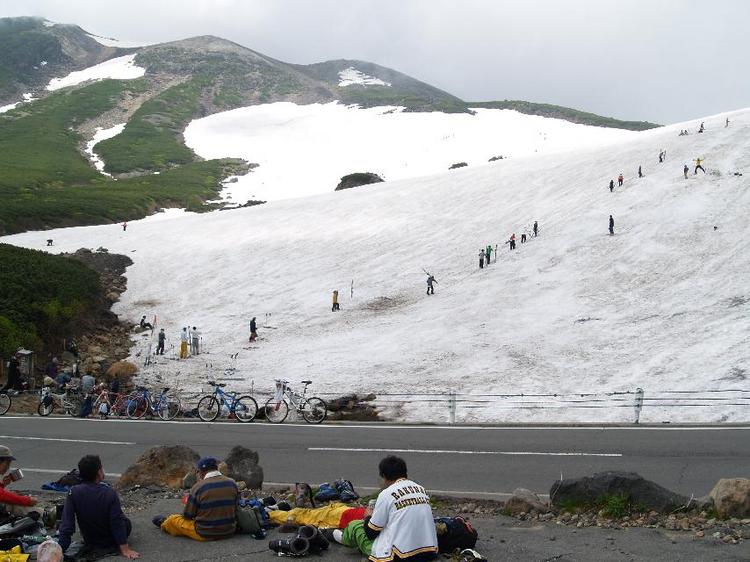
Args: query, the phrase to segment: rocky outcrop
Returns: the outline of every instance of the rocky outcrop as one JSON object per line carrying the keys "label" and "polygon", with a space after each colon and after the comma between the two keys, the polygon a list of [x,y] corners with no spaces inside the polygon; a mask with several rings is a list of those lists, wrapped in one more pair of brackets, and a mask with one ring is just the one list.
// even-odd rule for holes
{"label": "rocky outcrop", "polygon": [[651,510],[663,513],[672,511],[688,504],[689,498],[670,491],[655,483],[647,480],[635,472],[608,471],[594,474],[590,477],[567,479],[554,483],[550,491],[551,503],[556,506],[592,506],[604,502],[608,497],[617,496],[625,498],[628,503],[641,509]]}
{"label": "rocky outcrop", "polygon": [[357,173],[353,173],[342,177],[340,182],[335,189],[337,191],[370,184],[384,182],[383,178],[376,174],[369,172],[359,172]]}
{"label": "rocky outcrop", "polygon": [[239,445],[233,447],[225,460],[227,472],[224,474],[237,481],[243,481],[249,489],[261,489],[264,476],[262,467],[258,465],[259,459],[258,453]]}
{"label": "rocky outcrop", "polygon": [[742,478],[720,479],[710,493],[717,515],[723,518],[735,517],[738,518],[745,518],[750,517],[750,479]]}
{"label": "rocky outcrop", "polygon": [[548,511],[547,505],[543,503],[537,495],[527,489],[522,488],[518,488],[513,491],[512,495],[505,503],[505,512],[510,515],[518,515],[521,513],[544,513]]}
{"label": "rocky outcrop", "polygon": [[459,162],[452,164],[449,168],[449,170],[460,168],[468,166],[469,165],[465,162]]}
{"label": "rocky outcrop", "polygon": [[177,488],[182,486],[184,477],[187,472],[192,471],[199,458],[199,454],[187,446],[177,445],[175,446],[158,446],[149,449],[130,466],[120,478],[117,485],[121,489],[126,489],[137,485],[142,486],[156,485]]}
{"label": "rocky outcrop", "polygon": [[376,399],[376,394],[369,394],[365,396],[360,396],[356,394],[351,394],[336,398],[327,400],[327,404],[328,414],[327,419],[332,420],[369,421],[376,421],[380,420],[379,413],[374,405],[369,403]]}

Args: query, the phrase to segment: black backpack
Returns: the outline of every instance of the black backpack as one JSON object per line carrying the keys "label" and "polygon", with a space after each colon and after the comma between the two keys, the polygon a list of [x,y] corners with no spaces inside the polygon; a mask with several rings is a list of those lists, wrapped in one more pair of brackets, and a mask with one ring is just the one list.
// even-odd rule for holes
{"label": "black backpack", "polygon": [[477,531],[464,519],[460,517],[441,517],[435,519],[436,530],[438,541],[438,549],[440,554],[450,554],[457,550],[470,549],[475,547],[478,537]]}

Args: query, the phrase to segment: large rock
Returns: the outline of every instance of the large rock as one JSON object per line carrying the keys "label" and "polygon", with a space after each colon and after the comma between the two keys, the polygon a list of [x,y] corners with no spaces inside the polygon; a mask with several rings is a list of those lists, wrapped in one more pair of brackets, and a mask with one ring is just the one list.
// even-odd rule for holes
{"label": "large rock", "polygon": [[512,495],[505,503],[505,511],[511,515],[517,515],[521,513],[529,513],[533,511],[540,513],[544,513],[548,511],[547,505],[543,503],[537,495],[527,489],[522,488],[518,488],[513,491]]}
{"label": "large rock", "polygon": [[138,486],[157,485],[178,488],[182,486],[183,478],[187,472],[193,468],[199,459],[198,453],[186,446],[176,445],[178,446],[159,446],[149,449],[132,465],[126,470],[119,480],[117,486],[122,489]]}
{"label": "large rock", "polygon": [[261,489],[263,481],[263,469],[258,464],[259,458],[258,453],[238,445],[232,448],[225,461],[227,468],[226,475],[237,481],[244,481],[249,489]]}
{"label": "large rock", "polygon": [[720,479],[711,491],[710,496],[713,500],[715,509],[718,515],[723,518],[735,517],[738,518],[745,518],[750,517],[750,479],[742,478],[733,478],[729,479]]}
{"label": "large rock", "polygon": [[592,477],[566,479],[554,483],[550,491],[551,503],[556,506],[592,506],[597,505],[608,496],[624,496],[634,508],[651,510],[659,512],[670,512],[688,503],[688,498],[670,491],[653,482],[646,480],[638,474],[633,472],[613,471],[595,473]]}
{"label": "large rock", "polygon": [[376,174],[369,172],[360,172],[347,175],[342,177],[340,182],[335,189],[337,191],[370,184],[384,182],[383,178]]}

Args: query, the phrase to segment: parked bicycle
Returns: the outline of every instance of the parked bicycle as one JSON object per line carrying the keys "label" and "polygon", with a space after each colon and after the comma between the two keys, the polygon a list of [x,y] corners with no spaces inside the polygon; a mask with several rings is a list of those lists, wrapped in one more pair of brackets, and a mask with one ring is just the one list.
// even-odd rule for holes
{"label": "parked bicycle", "polygon": [[41,392],[40,401],[37,410],[39,415],[45,417],[51,415],[56,408],[60,408],[68,415],[74,417],[78,416],[81,411],[83,400],[82,395],[78,392],[70,389],[66,387],[62,393],[54,393],[49,386],[44,386]]}
{"label": "parked bicycle", "polygon": [[[112,393],[106,390],[101,390],[93,404],[91,413],[98,414],[121,416],[126,416],[127,412],[127,407],[131,399],[136,397],[135,393],[128,395],[129,394]],[[106,412],[102,412],[101,404],[106,404]]]}
{"label": "parked bicycle", "polygon": [[325,420],[327,413],[327,405],[323,400],[317,397],[306,398],[307,388],[313,381],[300,381],[304,386],[302,394],[293,391],[286,380],[276,379],[276,395],[270,398],[265,404],[264,411],[267,420],[272,423],[282,423],[288,415],[290,403],[307,423],[318,424]]}
{"label": "parked bicycle", "polygon": [[12,400],[9,394],[4,392],[0,394],[0,415],[3,415],[8,412],[12,404]]}
{"label": "parked bicycle", "polygon": [[248,395],[237,396],[235,392],[228,392],[221,389],[227,385],[224,383],[209,382],[208,384],[214,388],[213,393],[202,397],[198,403],[198,415],[200,419],[207,422],[214,421],[223,410],[232,415],[239,421],[244,423],[253,421],[257,415],[258,407],[256,400],[252,397]]}
{"label": "parked bicycle", "polygon": [[164,420],[172,420],[181,412],[181,403],[178,396],[169,392],[171,388],[165,387],[159,395],[152,394],[146,387],[137,387],[136,391],[130,396],[127,402],[126,413],[128,418],[133,419],[142,419],[146,414],[155,415]]}

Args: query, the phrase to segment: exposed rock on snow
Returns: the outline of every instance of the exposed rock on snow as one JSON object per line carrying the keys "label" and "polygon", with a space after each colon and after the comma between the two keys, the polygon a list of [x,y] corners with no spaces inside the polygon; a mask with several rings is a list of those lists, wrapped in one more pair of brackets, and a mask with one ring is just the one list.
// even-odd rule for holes
{"label": "exposed rock on snow", "polygon": [[335,189],[335,191],[343,190],[370,184],[384,182],[383,178],[376,174],[369,172],[360,172],[349,174],[341,178],[341,180]]}

